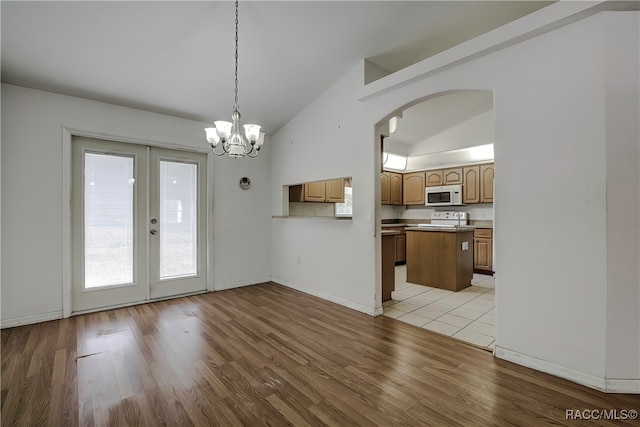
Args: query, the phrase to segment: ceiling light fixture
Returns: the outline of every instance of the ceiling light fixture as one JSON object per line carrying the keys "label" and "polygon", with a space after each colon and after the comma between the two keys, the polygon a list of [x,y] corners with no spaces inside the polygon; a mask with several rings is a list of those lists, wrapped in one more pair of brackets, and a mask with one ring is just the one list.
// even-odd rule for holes
{"label": "ceiling light fixture", "polygon": [[[245,137],[241,134],[239,122],[241,116],[239,111],[238,100],[238,0],[236,0],[235,5],[235,102],[233,107],[232,122],[224,121],[214,121],[214,127],[209,127],[205,129],[206,138],[213,150],[214,154],[220,156],[227,154],[233,158],[243,157],[246,155],[249,157],[257,157],[264,142],[264,132],[261,132],[261,126],[254,124],[245,124],[244,129]],[[223,150],[222,152],[217,152],[216,147],[220,144]],[[251,144],[248,148],[247,140]]]}
{"label": "ceiling light fixture", "polygon": [[397,131],[400,117],[398,116],[394,116],[389,119],[389,134],[392,134],[396,132]]}

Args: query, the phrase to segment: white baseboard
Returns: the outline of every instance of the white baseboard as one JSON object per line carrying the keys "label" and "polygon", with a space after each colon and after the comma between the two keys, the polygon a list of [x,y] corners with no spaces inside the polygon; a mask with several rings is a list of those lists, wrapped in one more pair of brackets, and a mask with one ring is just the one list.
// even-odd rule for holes
{"label": "white baseboard", "polygon": [[606,379],[587,374],[577,371],[546,361],[497,346],[496,345],[494,352],[495,357],[505,360],[546,373],[601,391],[608,393],[619,393],[636,394],[640,393],[640,379]]}
{"label": "white baseboard", "polygon": [[[273,277],[272,281],[278,284],[312,295],[335,303],[360,312],[368,314],[373,316],[378,315],[375,308],[366,306],[347,300],[310,288],[289,282],[279,278]],[[381,313],[381,307],[380,309],[380,315]]]}
{"label": "white baseboard", "polygon": [[609,393],[639,394],[640,394],[640,379],[606,379],[606,392]]}
{"label": "white baseboard", "polygon": [[383,315],[383,307],[377,307],[376,309],[375,307],[374,314],[372,315],[377,316]]}
{"label": "white baseboard", "polygon": [[24,325],[32,324],[54,320],[63,319],[63,314],[62,310],[52,312],[39,314],[8,319],[4,319],[0,321],[0,329],[9,328]]}
{"label": "white baseboard", "polygon": [[272,277],[264,277],[260,278],[235,282],[226,283],[220,284],[215,284],[213,290],[215,291],[219,291],[231,289],[265,283],[272,281]]}

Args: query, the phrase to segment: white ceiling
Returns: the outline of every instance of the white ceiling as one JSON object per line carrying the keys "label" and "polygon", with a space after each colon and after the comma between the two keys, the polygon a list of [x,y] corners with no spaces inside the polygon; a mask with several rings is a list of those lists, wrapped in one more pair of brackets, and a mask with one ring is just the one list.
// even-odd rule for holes
{"label": "white ceiling", "polygon": [[[233,3],[225,1],[121,2],[1,2],[1,61],[3,82],[112,103],[207,122],[229,118],[233,102],[234,16]],[[240,1],[239,103],[244,122],[262,123],[268,135],[276,131],[347,71],[366,58],[391,72],[398,70],[549,4],[538,1],[440,1],[390,1],[335,1],[254,2]]]}

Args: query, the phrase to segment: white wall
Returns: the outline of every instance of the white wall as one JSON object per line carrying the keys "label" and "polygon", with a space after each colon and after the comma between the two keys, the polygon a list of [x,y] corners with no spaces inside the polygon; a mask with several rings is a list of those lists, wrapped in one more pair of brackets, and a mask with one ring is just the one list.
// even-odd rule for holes
{"label": "white wall", "polygon": [[[615,39],[628,41],[620,45],[605,37],[605,27],[622,24],[627,13],[637,18],[635,11],[616,14],[602,13],[455,66],[444,66],[434,59],[440,71],[432,71],[420,63],[415,69],[426,70],[421,77],[409,74],[405,83],[393,75],[375,82],[376,91],[363,90],[361,69],[356,67],[274,136],[272,206],[281,204],[281,185],[339,175],[353,175],[357,194],[353,225],[348,227],[310,221],[273,220],[272,254],[274,278],[282,278],[290,286],[309,289],[336,301],[356,302],[370,309],[379,286],[379,262],[374,255],[373,227],[366,220],[367,213],[375,210],[379,194],[379,154],[373,131],[375,123],[414,100],[453,89],[494,90],[496,182],[495,229],[495,254],[501,269],[496,279],[497,299],[497,356],[599,388],[605,388],[607,356],[615,353],[623,367],[615,375],[637,384],[637,355],[622,352],[617,338],[608,341],[608,310],[622,310],[618,318],[632,321],[638,317],[637,276],[638,263],[625,258],[617,261],[615,267],[630,274],[620,289],[609,285],[607,253],[607,209],[617,201],[607,202],[607,178],[617,169],[637,168],[636,160],[608,159],[604,156],[615,141],[608,131],[607,109],[626,109],[630,99],[617,99],[606,86],[605,59],[608,53],[617,50],[630,61],[638,61],[638,48],[628,40],[637,40],[638,24],[625,22]],[[630,288],[633,302],[620,307],[608,307],[608,302]],[[303,251],[313,259],[313,266],[294,265],[296,252]],[[617,83],[624,89],[632,77],[619,73]],[[629,190],[638,194],[639,180],[628,180]],[[637,125],[637,114],[633,122],[626,115],[624,129]],[[365,94],[363,103],[354,102],[354,92]],[[639,349],[638,336],[625,335]],[[638,216],[629,221],[637,228]]]}
{"label": "white wall", "polygon": [[[619,47],[605,50],[605,61],[606,154],[607,262],[607,353],[606,376],[609,381],[630,378],[640,378],[640,193],[638,184],[640,180],[640,114],[639,91],[640,69],[637,53],[640,49],[639,14],[628,14],[622,17],[617,14],[605,15],[606,45]],[[629,34],[634,32],[637,37],[629,38]],[[631,56],[627,51],[637,52]]]}
{"label": "white wall", "polygon": [[[63,309],[62,257],[63,239],[62,135],[64,127],[130,139],[190,148],[206,148],[203,131],[205,124],[173,117],[3,84],[2,89],[2,273],[2,325],[6,326],[60,317]],[[214,243],[213,254],[213,286],[220,288],[259,282],[270,279],[269,151],[267,140],[263,158],[236,160],[217,157],[213,162],[212,182],[215,196],[212,202]],[[250,191],[242,191],[237,184],[242,175],[250,177],[253,185]]]}
{"label": "white wall", "polygon": [[[373,313],[376,297],[371,285],[375,280],[375,226],[373,220],[375,206],[371,203],[374,190],[374,170],[380,171],[380,167],[375,168],[371,142],[374,137],[373,126],[363,128],[362,104],[356,101],[354,91],[362,78],[362,68],[356,67],[272,137],[272,211],[274,215],[282,215],[283,185],[347,176],[352,176],[353,198],[353,220],[343,220],[278,218],[272,220],[272,271],[273,281],[326,298],[367,313]],[[379,171],[375,176],[379,179]]]}

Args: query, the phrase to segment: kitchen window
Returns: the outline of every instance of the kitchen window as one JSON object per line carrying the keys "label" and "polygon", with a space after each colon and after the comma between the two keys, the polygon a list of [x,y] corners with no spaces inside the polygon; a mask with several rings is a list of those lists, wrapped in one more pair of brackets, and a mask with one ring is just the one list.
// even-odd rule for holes
{"label": "kitchen window", "polygon": [[345,184],[344,191],[344,203],[335,203],[335,217],[352,217],[352,188],[350,182]]}

